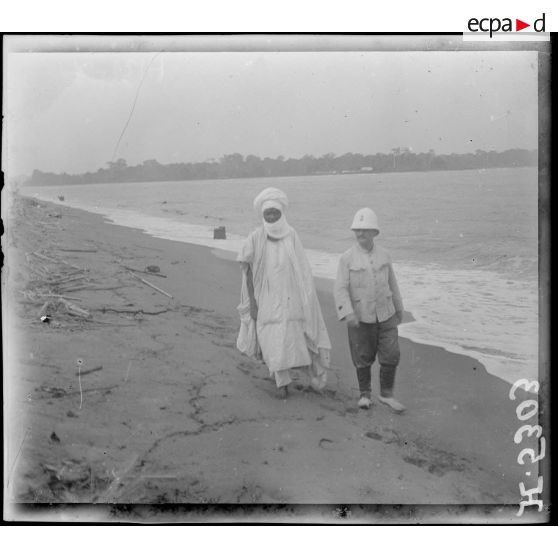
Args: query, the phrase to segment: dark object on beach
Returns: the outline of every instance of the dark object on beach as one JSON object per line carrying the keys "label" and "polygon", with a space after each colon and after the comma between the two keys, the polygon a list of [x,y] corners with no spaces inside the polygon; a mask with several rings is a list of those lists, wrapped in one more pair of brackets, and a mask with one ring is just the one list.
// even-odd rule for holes
{"label": "dark object on beach", "polygon": [[226,229],[223,225],[218,227],[214,228],[214,239],[226,239]]}
{"label": "dark object on beach", "polygon": [[47,300],[42,306],[39,312],[40,320],[43,323],[49,323],[51,317],[47,312],[51,302]]}
{"label": "dark object on beach", "polygon": [[[167,278],[167,276],[163,274],[155,272],[149,271],[147,270],[150,268],[155,268],[160,269],[156,266],[149,266],[145,269],[144,270],[133,268],[126,266],[121,266],[130,271],[135,271],[141,273],[149,274],[154,275],[165,278]],[[179,263],[177,262],[170,262],[173,263]]]}
{"label": "dark object on beach", "polygon": [[54,431],[53,431],[50,436],[50,440],[57,443],[60,443],[60,439]]}
{"label": "dark object on beach", "polygon": [[64,199],[64,196],[58,196],[58,198],[60,201],[64,201],[65,197]]}
{"label": "dark object on beach", "polygon": [[160,267],[155,265],[149,265],[147,266],[146,267],[146,271],[150,272],[151,273],[159,273],[160,271]]}

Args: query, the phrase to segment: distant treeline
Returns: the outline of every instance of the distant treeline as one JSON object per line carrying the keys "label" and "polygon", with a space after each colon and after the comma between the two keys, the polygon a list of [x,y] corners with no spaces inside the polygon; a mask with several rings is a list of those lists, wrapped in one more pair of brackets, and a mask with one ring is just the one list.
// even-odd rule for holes
{"label": "distant treeline", "polygon": [[26,185],[51,185],[129,182],[174,181],[209,179],[292,176],[330,174],[403,172],[537,166],[537,150],[512,149],[501,152],[477,150],[473,153],[459,154],[436,154],[434,150],[423,153],[415,153],[405,148],[393,148],[390,153],[377,153],[373,155],[364,155],[357,153],[347,153],[340,156],[330,153],[317,157],[306,155],[299,159],[279,157],[275,158],[262,158],[252,155],[245,156],[236,153],[198,163],[180,163],[162,164],[153,158],[138,165],[128,166],[126,160],[121,158],[113,162],[108,162],[106,168],[100,168],[95,172],[87,172],[82,174],[52,173],[35,170]]}

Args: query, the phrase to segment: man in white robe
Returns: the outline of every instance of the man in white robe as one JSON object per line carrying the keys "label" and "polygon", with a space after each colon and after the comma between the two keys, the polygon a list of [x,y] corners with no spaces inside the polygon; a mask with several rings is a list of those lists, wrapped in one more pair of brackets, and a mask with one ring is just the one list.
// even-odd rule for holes
{"label": "man in white robe", "polygon": [[237,258],[243,269],[241,302],[238,307],[241,323],[237,344],[240,351],[251,356],[261,356],[275,379],[278,388],[284,388],[283,393],[287,395],[287,386],[292,381],[290,369],[304,367],[309,372],[311,385],[314,389],[321,390],[326,385],[331,345],[316,293],[310,266],[297,233],[286,221],[285,214],[288,203],[286,195],[278,188],[267,188],[258,195],[254,201],[255,210],[262,216],[263,224],[248,236]]}

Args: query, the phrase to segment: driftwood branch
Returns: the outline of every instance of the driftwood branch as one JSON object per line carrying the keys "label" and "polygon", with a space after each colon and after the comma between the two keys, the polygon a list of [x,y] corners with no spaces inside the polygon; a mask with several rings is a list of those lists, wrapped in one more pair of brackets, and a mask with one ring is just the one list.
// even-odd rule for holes
{"label": "driftwood branch", "polygon": [[172,299],[174,297],[173,296],[150,282],[136,275],[132,272],[128,272],[134,277],[139,280],[143,283],[147,285],[166,296]]}
{"label": "driftwood branch", "polygon": [[71,292],[85,290],[114,290],[118,289],[123,288],[130,285],[105,286],[107,287],[100,286],[98,287],[92,287],[84,285],[85,286],[78,286],[70,288],[63,290],[66,292]]}
{"label": "driftwood branch", "polygon": [[170,311],[174,311],[174,309],[169,308],[158,311],[151,312],[140,308],[134,309],[122,309],[107,307],[101,307],[99,308],[91,308],[91,310],[98,311],[103,313],[108,312],[120,313],[125,314],[134,314],[157,315],[162,314]]}
{"label": "driftwood branch", "polygon": [[69,302],[62,298],[60,299],[65,306],[68,313],[80,317],[86,318],[90,317],[90,312],[74,304]]}
{"label": "driftwood branch", "polygon": [[86,278],[86,276],[82,274],[80,275],[57,279],[49,280],[51,281],[46,281],[47,284],[63,284],[81,280]]}
{"label": "driftwood branch", "polygon": [[32,264],[28,262],[24,266],[30,271],[30,275],[41,276],[39,277],[44,278],[52,275],[52,271],[45,265],[40,264],[36,263]]}
{"label": "driftwood branch", "polygon": [[31,252],[31,254],[35,256],[58,264],[62,263],[67,266],[79,270],[83,269],[78,266],[71,264],[68,262],[64,260],[58,260],[40,253],[36,252]]}
{"label": "driftwood branch", "polygon": [[53,258],[37,252],[31,252],[31,254],[41,259],[42,259],[56,263],[59,263],[58,260],[57,260]]}

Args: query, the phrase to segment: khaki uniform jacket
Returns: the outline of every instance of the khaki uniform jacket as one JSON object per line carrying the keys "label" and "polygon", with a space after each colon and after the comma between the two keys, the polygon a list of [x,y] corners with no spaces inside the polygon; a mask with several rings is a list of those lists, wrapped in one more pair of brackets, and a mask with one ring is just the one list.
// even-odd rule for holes
{"label": "khaki uniform jacket", "polygon": [[393,269],[390,255],[388,251],[374,243],[373,251],[368,252],[356,244],[344,253],[340,259],[334,289],[334,293],[337,315],[340,320],[353,312],[361,322],[369,323],[382,322],[387,320],[399,311],[403,312],[403,304],[399,289]]}

